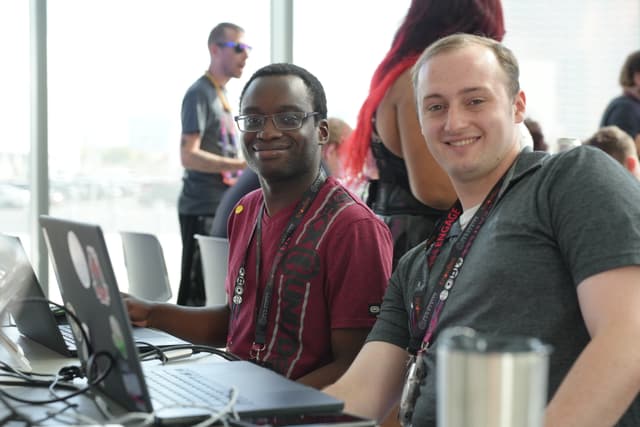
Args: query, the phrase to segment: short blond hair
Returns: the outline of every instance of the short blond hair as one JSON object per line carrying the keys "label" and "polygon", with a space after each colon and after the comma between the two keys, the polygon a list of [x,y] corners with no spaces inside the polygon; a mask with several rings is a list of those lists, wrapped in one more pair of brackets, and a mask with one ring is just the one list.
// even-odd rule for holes
{"label": "short blond hair", "polygon": [[630,156],[637,157],[637,150],[633,139],[625,132],[616,126],[612,125],[601,128],[592,136],[588,140],[583,141],[583,145],[591,145],[604,151],[624,166],[625,164],[625,159]]}
{"label": "short blond hair", "polygon": [[418,83],[420,70],[426,63],[434,57],[441,54],[459,50],[471,46],[482,46],[488,48],[495,56],[502,69],[503,69],[507,78],[507,86],[508,92],[513,98],[520,92],[519,75],[519,66],[516,58],[512,51],[500,43],[490,38],[464,33],[458,33],[440,39],[435,42],[425,49],[416,62],[412,70],[412,77],[414,92],[417,92]]}

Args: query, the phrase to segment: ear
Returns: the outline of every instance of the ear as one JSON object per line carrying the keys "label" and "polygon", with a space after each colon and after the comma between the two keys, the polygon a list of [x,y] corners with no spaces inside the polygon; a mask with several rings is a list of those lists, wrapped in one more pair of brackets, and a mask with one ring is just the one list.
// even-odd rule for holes
{"label": "ear", "polygon": [[323,120],[320,120],[317,127],[318,137],[318,143],[319,145],[323,145],[327,143],[329,139],[329,128],[328,121],[325,119],[321,119]]}
{"label": "ear", "polygon": [[636,170],[638,166],[638,158],[633,156],[627,156],[624,161],[624,165],[626,169],[633,173],[635,173]]}
{"label": "ear", "polygon": [[633,75],[633,80],[634,84],[636,87],[640,87],[640,71],[635,71]]}
{"label": "ear", "polygon": [[210,56],[214,56],[217,55],[220,49],[220,48],[217,44],[213,43],[208,45]]}
{"label": "ear", "polygon": [[515,123],[522,123],[524,120],[526,112],[526,97],[524,92],[521,89],[516,95],[514,101],[514,115]]}

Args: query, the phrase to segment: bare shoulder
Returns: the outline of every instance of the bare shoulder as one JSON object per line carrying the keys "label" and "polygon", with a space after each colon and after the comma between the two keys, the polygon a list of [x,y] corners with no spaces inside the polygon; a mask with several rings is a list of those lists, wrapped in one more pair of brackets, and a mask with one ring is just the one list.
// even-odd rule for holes
{"label": "bare shoulder", "polygon": [[387,95],[391,99],[396,103],[400,103],[410,101],[413,103],[413,97],[414,99],[412,80],[411,71],[411,67],[402,73],[396,80],[390,88]]}

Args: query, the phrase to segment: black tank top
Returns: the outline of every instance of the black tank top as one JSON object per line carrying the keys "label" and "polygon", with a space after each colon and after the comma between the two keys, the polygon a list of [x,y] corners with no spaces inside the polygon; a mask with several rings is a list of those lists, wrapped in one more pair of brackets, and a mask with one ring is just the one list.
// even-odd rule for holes
{"label": "black tank top", "polygon": [[369,195],[368,204],[377,215],[395,215],[402,214],[424,216],[440,216],[445,212],[432,208],[418,201],[411,193],[407,168],[403,159],[397,156],[388,149],[376,133],[372,131],[371,148],[379,172],[379,179],[372,182]]}

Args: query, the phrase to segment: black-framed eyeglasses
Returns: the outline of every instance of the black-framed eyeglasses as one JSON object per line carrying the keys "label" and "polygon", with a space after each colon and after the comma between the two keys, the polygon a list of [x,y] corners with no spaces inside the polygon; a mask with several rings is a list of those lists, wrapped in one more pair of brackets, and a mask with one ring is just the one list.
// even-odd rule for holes
{"label": "black-framed eyeglasses", "polygon": [[216,43],[218,46],[223,47],[230,47],[234,48],[234,51],[239,54],[245,52],[245,51],[250,52],[252,49],[252,47],[244,43],[228,41],[229,42],[222,42]]}
{"label": "black-framed eyeglasses", "polygon": [[252,114],[242,115],[234,117],[238,127],[243,132],[258,132],[262,131],[266,123],[267,118],[271,118],[274,125],[278,130],[295,130],[301,128],[306,118],[320,114],[317,112],[297,112],[285,112],[268,115],[256,114]]}

